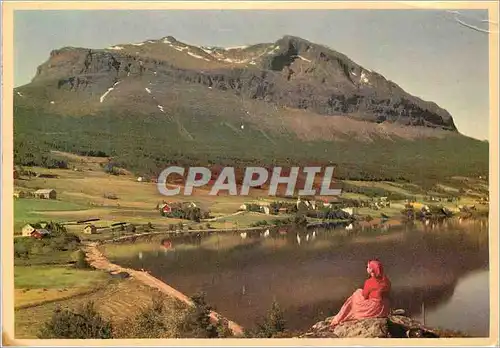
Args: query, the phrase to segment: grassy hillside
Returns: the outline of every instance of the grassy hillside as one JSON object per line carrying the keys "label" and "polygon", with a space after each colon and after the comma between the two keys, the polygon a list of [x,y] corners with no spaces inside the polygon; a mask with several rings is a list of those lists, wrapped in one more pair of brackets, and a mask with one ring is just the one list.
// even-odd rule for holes
{"label": "grassy hillside", "polygon": [[450,133],[445,136],[409,139],[396,136],[388,137],[372,134],[369,140],[358,137],[345,135],[335,140],[304,139],[291,132],[267,132],[247,122],[244,129],[238,128],[239,124],[233,120],[230,125],[227,117],[205,111],[205,116],[199,111],[193,110],[193,105],[188,104],[176,111],[175,118],[154,114],[147,115],[135,114],[122,110],[118,113],[108,109],[98,114],[81,117],[70,117],[45,111],[41,109],[24,105],[15,108],[14,127],[14,159],[16,164],[47,166],[58,166],[48,150],[58,150],[81,154],[98,154],[112,157],[116,163],[139,174],[157,173],[168,165],[175,164],[188,165],[227,164],[244,166],[249,164],[262,165],[278,164],[287,165],[304,165],[316,163],[328,164],[333,163],[338,165],[336,176],[347,179],[388,180],[400,179],[420,183],[457,176],[476,177],[488,173],[488,143]]}

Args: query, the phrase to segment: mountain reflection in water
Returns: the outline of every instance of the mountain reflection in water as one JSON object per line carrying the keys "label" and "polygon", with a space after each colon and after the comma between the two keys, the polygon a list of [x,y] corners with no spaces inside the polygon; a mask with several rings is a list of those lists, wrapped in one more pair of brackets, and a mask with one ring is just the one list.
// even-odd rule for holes
{"label": "mountain reflection in water", "polygon": [[[381,229],[353,229],[340,225],[327,228],[296,229],[286,228],[242,232],[207,233],[200,235],[167,238],[172,242],[172,250],[162,250],[161,240],[152,240],[142,253],[142,260],[135,255],[128,258],[114,259],[117,263],[137,269],[144,268],[160,279],[188,295],[204,290],[208,301],[217,311],[245,327],[252,327],[269,309],[273,300],[277,300],[284,311],[289,329],[305,330],[317,321],[335,313],[350,294],[366,280],[366,260],[376,257],[382,261],[393,285],[392,300],[393,308],[404,308],[412,317],[421,318],[424,307],[426,324],[451,329],[458,329],[475,336],[487,336],[489,331],[488,256],[488,220],[447,220],[439,223],[418,223]],[[473,271],[480,276],[483,291],[480,295],[464,282]],[[481,315],[469,316],[471,310],[480,311]],[[456,296],[456,289],[460,289],[460,295]],[[151,243],[158,247],[152,250]]]}

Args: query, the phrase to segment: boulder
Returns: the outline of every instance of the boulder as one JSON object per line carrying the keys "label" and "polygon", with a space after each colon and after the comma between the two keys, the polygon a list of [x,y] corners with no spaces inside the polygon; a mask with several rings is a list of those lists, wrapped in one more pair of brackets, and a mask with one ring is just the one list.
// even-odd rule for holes
{"label": "boulder", "polygon": [[388,327],[388,318],[371,318],[369,319],[358,320],[346,322],[336,326],[333,330],[333,332],[337,337],[342,338],[383,338],[388,337],[389,332]]}
{"label": "boulder", "polygon": [[374,318],[344,322],[332,329],[330,327],[330,322],[333,317],[329,317],[324,320],[317,323],[312,327],[310,331],[300,337],[315,338],[352,338],[356,337],[361,338],[371,338],[388,337],[388,318]]}
{"label": "boulder", "polygon": [[398,311],[393,313],[386,318],[374,318],[355,320],[342,323],[331,329],[330,324],[333,317],[329,317],[313,325],[309,331],[298,337],[305,338],[415,338],[419,337],[424,338],[435,338],[439,337],[438,331],[425,327],[417,321],[403,315],[404,311]]}

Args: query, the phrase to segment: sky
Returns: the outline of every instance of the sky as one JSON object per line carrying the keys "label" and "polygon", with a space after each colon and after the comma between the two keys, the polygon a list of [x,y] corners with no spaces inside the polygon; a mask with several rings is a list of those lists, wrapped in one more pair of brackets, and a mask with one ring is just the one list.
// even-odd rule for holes
{"label": "sky", "polygon": [[422,10],[200,10],[16,10],[14,17],[14,85],[19,86],[28,83],[34,77],[37,67],[48,59],[51,50],[66,46],[96,48],[104,48],[116,44],[138,42],[170,36],[188,44],[227,47],[274,41],[285,35],[293,35],[327,46],[346,55],[361,66],[377,72],[401,86],[407,92],[423,99],[435,102],[451,114],[459,131],[463,134],[482,140],[488,140],[489,128],[488,34],[472,27],[485,28],[486,10],[461,10],[459,14],[448,11]]}

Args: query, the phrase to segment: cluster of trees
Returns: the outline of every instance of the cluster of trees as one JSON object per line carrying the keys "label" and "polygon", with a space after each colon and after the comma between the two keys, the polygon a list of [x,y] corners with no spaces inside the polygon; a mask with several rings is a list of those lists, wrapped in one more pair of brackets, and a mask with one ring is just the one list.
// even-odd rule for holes
{"label": "cluster of trees", "polygon": [[292,223],[292,220],[289,218],[285,218],[287,219],[282,219],[264,220],[260,220],[254,223],[250,224],[251,227],[270,226],[275,226],[288,225]]}
{"label": "cluster of trees", "polygon": [[[102,316],[97,310],[94,302],[87,302],[79,308],[74,309],[64,308],[57,308],[50,319],[44,324],[37,336],[42,339],[101,339],[124,338],[222,338],[234,337],[226,319],[222,319],[215,323],[209,316],[213,308],[206,303],[204,294],[195,294],[192,298],[194,305],[189,307],[178,301],[173,302],[164,296],[159,294],[153,297],[150,305],[138,313],[135,317],[129,318],[120,323],[113,323]],[[286,323],[278,303],[274,302],[267,315],[261,323],[257,323],[257,328],[244,333],[245,337],[260,337],[267,338],[283,336],[286,332]]]}
{"label": "cluster of trees", "polygon": [[269,226],[284,226],[289,225],[302,226],[307,225],[307,218],[305,214],[301,213],[297,213],[291,218],[279,219],[265,220],[261,220],[251,224],[252,227]]}
{"label": "cluster of trees", "polygon": [[292,213],[296,213],[298,210],[297,205],[294,203],[278,201],[277,201],[270,203],[270,214],[276,215],[278,214],[280,209],[285,208],[287,214]]}
{"label": "cluster of trees", "polygon": [[262,208],[259,204],[249,203],[247,204],[246,205],[246,210],[252,212],[262,212]]}
{"label": "cluster of trees", "polygon": [[171,212],[165,212],[162,210],[160,210],[161,215],[166,217],[182,219],[194,221],[199,222],[203,219],[208,219],[210,216],[210,212],[206,211],[202,211],[199,207],[173,207]]}
{"label": "cluster of trees", "polygon": [[309,211],[305,214],[309,217],[325,220],[340,220],[349,219],[352,217],[346,212],[345,212],[338,208],[324,208],[324,209],[313,211],[315,210]]}
{"label": "cluster of trees", "polygon": [[451,211],[442,206],[438,205],[427,205],[428,209],[423,208],[419,210],[415,209],[412,204],[406,204],[404,209],[401,212],[405,220],[410,221],[417,219],[441,218],[450,217],[454,214]]}
{"label": "cluster of trees", "polygon": [[14,162],[16,165],[45,167],[45,168],[54,169],[58,168],[61,169],[68,169],[68,162],[55,156],[50,153],[49,150],[40,150],[31,146],[26,146],[18,144],[14,148]]}

